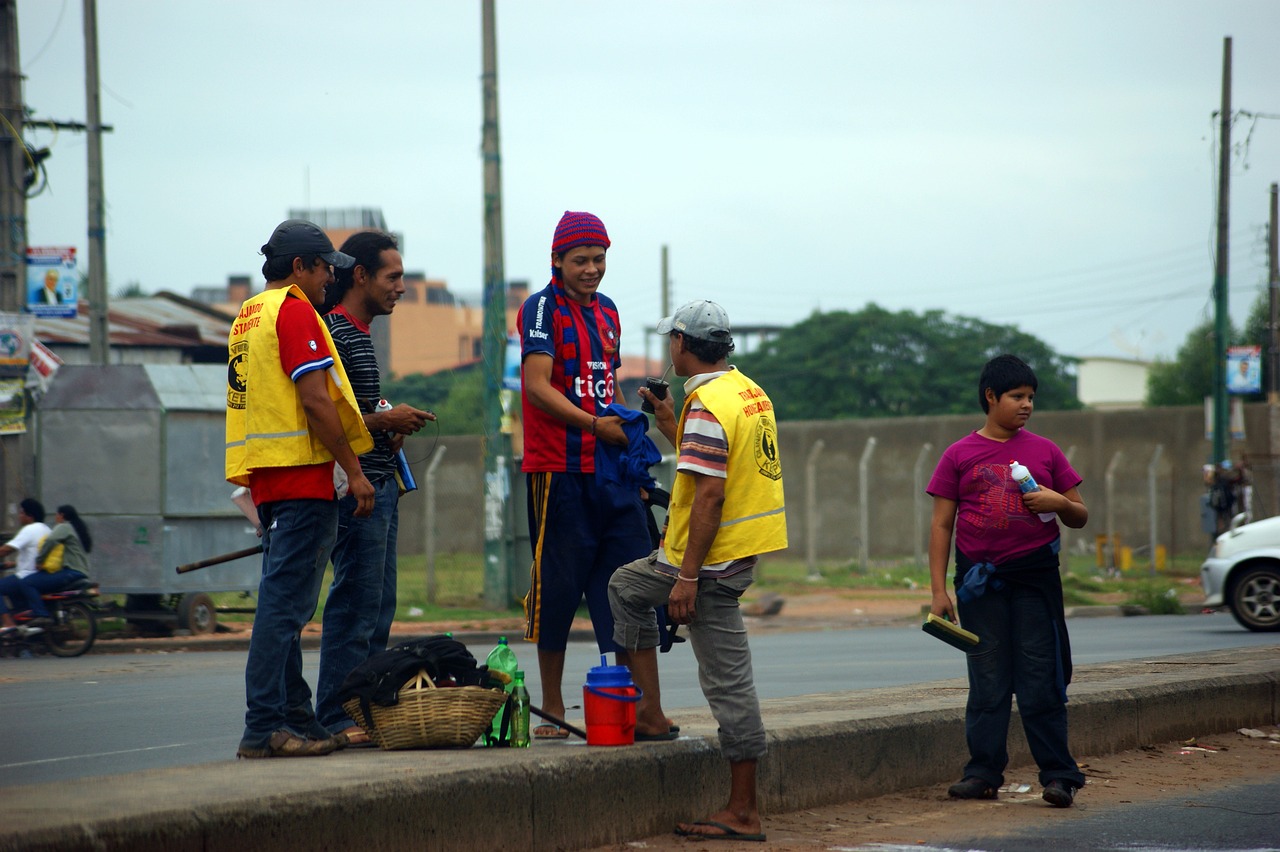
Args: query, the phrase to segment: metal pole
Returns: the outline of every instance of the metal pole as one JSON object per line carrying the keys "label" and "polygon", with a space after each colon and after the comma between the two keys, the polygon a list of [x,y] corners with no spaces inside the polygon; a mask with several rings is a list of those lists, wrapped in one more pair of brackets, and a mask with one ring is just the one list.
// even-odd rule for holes
{"label": "metal pole", "polygon": [[498,124],[496,38],[494,0],[482,0],[483,73],[482,78],[483,119],[482,140],[484,187],[484,279],[485,301],[482,345],[485,379],[484,431],[485,463],[485,601],[490,607],[504,608],[510,605],[510,537],[507,533],[509,486],[509,438],[501,429],[501,385],[506,346],[506,289],[503,256],[500,151]]}
{"label": "metal pole", "polygon": [[1218,464],[1228,459],[1229,434],[1226,383],[1226,355],[1229,327],[1228,298],[1229,242],[1229,210],[1231,111],[1231,75],[1232,39],[1227,36],[1224,40],[1219,149],[1219,179],[1217,203],[1217,235],[1214,284],[1215,326],[1213,374],[1214,400],[1213,463]]}
{"label": "metal pole", "polygon": [[869,570],[869,531],[870,527],[869,518],[869,473],[870,461],[876,445],[876,437],[869,437],[859,463],[860,538],[859,553],[860,564],[864,572]]}
{"label": "metal pole", "polygon": [[424,512],[423,516],[424,532],[424,547],[426,566],[426,591],[428,603],[434,605],[437,599],[437,584],[435,558],[436,544],[436,471],[447,451],[447,446],[442,445],[438,449],[428,466],[424,476]]}
{"label": "metal pole", "polygon": [[1149,538],[1150,573],[1154,575],[1157,571],[1157,525],[1158,521],[1157,502],[1157,476],[1158,466],[1164,450],[1163,445],[1159,443],[1156,447],[1148,467]]}
{"label": "metal pole", "polygon": [[98,73],[98,52],[96,18],[96,0],[83,0],[85,55],[88,197],[88,228],[89,352],[92,365],[105,365],[109,363],[109,344],[107,319],[108,307],[105,243],[104,191],[101,140],[100,99]]}
{"label": "metal pole", "polygon": [[924,520],[929,505],[925,493],[924,466],[932,450],[932,444],[926,442],[921,448],[916,460],[913,473],[915,534],[914,540],[915,546],[914,551],[916,564],[927,567],[928,564],[925,557],[925,535]]}
{"label": "metal pole", "polygon": [[1107,468],[1105,476],[1106,500],[1107,505],[1106,514],[1106,526],[1108,561],[1108,567],[1113,571],[1117,568],[1116,549],[1116,537],[1114,520],[1115,492],[1115,483],[1116,473],[1123,455],[1123,451],[1117,451],[1113,456]]}
{"label": "metal pole", "polygon": [[807,535],[806,552],[809,581],[821,580],[821,575],[817,567],[817,538],[820,527],[816,480],[817,476],[817,463],[825,445],[823,440],[817,439],[811,448],[806,459],[806,531]]}

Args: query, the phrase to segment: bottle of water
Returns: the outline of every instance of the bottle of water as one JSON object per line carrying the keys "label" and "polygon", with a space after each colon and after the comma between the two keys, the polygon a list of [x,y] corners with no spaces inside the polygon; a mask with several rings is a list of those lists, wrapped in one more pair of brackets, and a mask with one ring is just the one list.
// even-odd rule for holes
{"label": "bottle of water", "polygon": [[[1018,485],[1022,494],[1040,490],[1028,468],[1014,460],[1010,460],[1010,468],[1011,476]],[[1039,519],[1043,522],[1048,522],[1055,519],[1057,513],[1038,513]]]}
{"label": "bottle of water", "polygon": [[[508,676],[504,688],[508,695],[513,694],[514,683],[518,668],[518,662],[514,651],[509,647],[507,637],[501,636],[497,645],[489,653],[486,661],[489,670],[493,672],[501,672]],[[502,722],[504,711],[500,710],[495,717],[485,738],[486,745],[494,746],[505,744],[509,741],[502,739]]]}
{"label": "bottle of water", "polygon": [[524,671],[516,670],[514,688],[512,693],[513,713],[513,719],[511,745],[516,748],[528,748],[530,744],[530,697],[524,682]]}

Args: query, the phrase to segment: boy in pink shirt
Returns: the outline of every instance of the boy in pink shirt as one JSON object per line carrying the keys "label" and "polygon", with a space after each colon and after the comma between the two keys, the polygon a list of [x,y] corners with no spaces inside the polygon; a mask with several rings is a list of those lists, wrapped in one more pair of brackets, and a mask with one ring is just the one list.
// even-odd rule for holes
{"label": "boy in pink shirt", "polygon": [[[1024,430],[1032,411],[1037,381],[1030,367],[1013,355],[1001,355],[986,363],[979,382],[979,398],[987,419],[984,426],[947,448],[926,490],[935,500],[929,548],[933,614],[956,621],[956,609],[946,588],[947,566],[954,532],[956,565],[955,585],[963,627],[979,635],[980,642],[966,653],[970,688],[966,711],[966,737],[970,755],[962,780],[949,788],[949,796],[962,799],[994,799],[1003,784],[1012,696],[1017,693],[1020,716],[1048,803],[1067,808],[1085,779],[1068,749],[1066,687],[1071,678],[1071,656],[1065,621],[1058,557],[1058,520],[1072,528],[1083,528],[1089,513],[1077,489],[1082,480],[1054,442]],[[1023,494],[1009,472],[1014,460],[1028,468],[1040,489]]]}

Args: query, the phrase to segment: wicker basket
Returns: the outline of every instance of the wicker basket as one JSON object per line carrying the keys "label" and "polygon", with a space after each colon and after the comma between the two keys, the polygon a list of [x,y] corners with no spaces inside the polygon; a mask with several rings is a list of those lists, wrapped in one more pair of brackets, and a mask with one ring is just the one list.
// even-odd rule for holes
{"label": "wicker basket", "polygon": [[437,688],[425,670],[421,670],[400,689],[398,703],[391,706],[370,704],[371,719],[366,719],[358,699],[352,698],[343,704],[344,711],[369,734],[373,742],[385,750],[425,748],[469,747],[474,744],[506,701],[506,691],[472,686]]}

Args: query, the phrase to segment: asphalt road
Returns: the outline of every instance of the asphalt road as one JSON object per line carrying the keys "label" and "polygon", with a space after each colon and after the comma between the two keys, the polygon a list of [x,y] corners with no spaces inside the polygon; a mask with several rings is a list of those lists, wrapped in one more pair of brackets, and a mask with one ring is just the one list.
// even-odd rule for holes
{"label": "asphalt road", "polygon": [[[10,722],[7,735],[0,739],[0,787],[220,761],[232,758],[242,729],[244,652],[95,655],[74,659],[0,659],[0,704]],[[912,627],[760,634],[752,639],[757,684],[762,698],[900,685],[964,677],[963,655]],[[1069,624],[1076,665],[1230,648],[1280,644],[1280,635],[1251,633],[1237,626],[1228,613],[1207,615],[1094,618],[1073,619]],[[680,708],[706,707],[697,684],[693,655],[684,644],[661,658],[664,707],[678,719]],[[570,647],[566,665],[565,693],[572,701],[589,668],[601,663],[591,644]],[[526,671],[535,703],[539,700],[537,668],[532,648],[516,647]],[[309,681],[314,685],[316,652],[306,653]],[[480,659],[489,648],[471,648]],[[580,720],[580,710],[567,715]]]}

